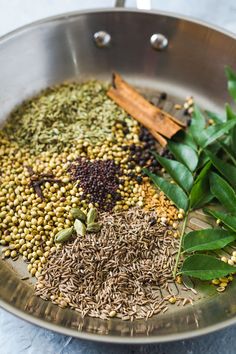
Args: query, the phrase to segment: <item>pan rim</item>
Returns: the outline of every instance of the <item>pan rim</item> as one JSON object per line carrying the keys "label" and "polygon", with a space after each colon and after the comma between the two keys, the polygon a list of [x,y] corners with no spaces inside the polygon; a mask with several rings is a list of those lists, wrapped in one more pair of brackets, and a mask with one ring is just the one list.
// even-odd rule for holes
{"label": "pan rim", "polygon": [[100,9],[93,9],[73,11],[56,15],[46,17],[29,23],[25,25],[19,27],[1,36],[0,37],[0,45],[5,42],[33,28],[40,26],[40,25],[73,18],[81,15],[103,13],[110,13],[114,12],[129,13],[135,13],[149,15],[159,15],[177,19],[177,20],[181,20],[201,26],[213,30],[226,36],[236,40],[236,34],[219,26],[195,18],[190,16],[181,15],[177,13],[165,11],[149,10],[141,10],[133,8],[106,8]]}
{"label": "pan rim", "polygon": [[[100,335],[81,331],[81,332],[54,324],[33,316],[22,311],[10,304],[0,298],[0,307],[15,316],[32,324],[60,334],[86,340],[118,344],[144,344],[172,342],[173,341],[188,339],[208,334],[225,328],[236,323],[236,315],[234,317],[206,327],[192,331],[188,331],[181,333],[162,335],[155,335],[152,337],[145,336],[135,337],[125,337],[110,335]],[[42,25],[52,23],[58,21],[64,21],[88,14],[107,13],[121,12],[122,13],[134,13],[149,15],[160,15],[198,25],[210,29],[230,38],[236,41],[236,35],[233,33],[220,27],[195,18],[167,11],[147,10],[140,10],[133,8],[98,8],[100,9],[79,10],[47,17],[19,27],[0,37],[0,45],[24,33],[41,26]]]}
{"label": "pan rim", "polygon": [[218,331],[235,324],[236,320],[236,317],[220,322],[216,324],[205,327],[201,329],[196,329],[193,331],[188,331],[181,333],[162,335],[158,336],[158,335],[151,336],[129,337],[130,336],[125,337],[110,335],[89,333],[89,332],[78,331],[57,325],[35,317],[20,310],[0,299],[0,307],[4,310],[29,323],[37,326],[54,332],[63,335],[69,336],[75,338],[86,340],[90,340],[103,343],[126,344],[152,344],[172,342],[181,340],[185,340],[202,336]]}

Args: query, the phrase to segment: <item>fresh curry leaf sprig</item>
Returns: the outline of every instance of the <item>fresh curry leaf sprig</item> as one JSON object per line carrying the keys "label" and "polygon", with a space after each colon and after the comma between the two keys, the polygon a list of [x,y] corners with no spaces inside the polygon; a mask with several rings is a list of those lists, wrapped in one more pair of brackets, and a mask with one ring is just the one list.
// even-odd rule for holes
{"label": "fresh curry leaf sprig", "polygon": [[[164,168],[173,181],[157,176],[146,169],[144,171],[156,186],[161,189],[174,204],[186,212],[180,237],[180,244],[175,263],[174,276],[176,275],[182,250],[184,254],[189,253],[194,253],[188,257],[184,261],[181,269],[181,273],[202,279],[208,280],[234,272],[235,268],[212,256],[195,254],[195,252],[200,252],[220,249],[236,240],[236,195],[234,191],[236,183],[236,115],[227,103],[225,116],[220,116],[207,110],[208,117],[212,120],[213,124],[209,125],[199,108],[195,106],[190,127],[186,132],[179,133],[175,139],[168,142],[168,148],[176,160],[165,159],[154,153],[157,160]],[[199,230],[185,234],[189,211],[206,207],[213,198],[218,200],[224,210],[220,211],[207,208],[206,212],[219,220],[225,225],[226,230],[218,229]],[[230,69],[226,67],[226,74],[228,78],[228,90],[236,102],[236,74]]]}

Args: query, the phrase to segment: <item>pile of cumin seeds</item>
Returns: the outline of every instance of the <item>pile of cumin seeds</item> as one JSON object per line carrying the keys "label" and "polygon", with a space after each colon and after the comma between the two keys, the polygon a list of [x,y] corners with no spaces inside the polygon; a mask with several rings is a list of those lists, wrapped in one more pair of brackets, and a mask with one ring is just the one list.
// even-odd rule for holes
{"label": "pile of cumin seeds", "polygon": [[167,311],[170,292],[167,297],[163,297],[163,290],[169,289],[168,285],[173,279],[172,274],[178,242],[171,234],[172,230],[166,226],[152,222],[157,217],[154,211],[148,212],[136,207],[129,210],[112,214],[106,213],[101,214],[100,221],[103,225],[101,232],[94,234],[87,234],[83,237],[78,237],[66,244],[49,258],[43,269],[42,275],[38,278],[35,290],[36,294],[46,300],[50,300],[62,307],[69,306],[82,314],[103,319],[111,317],[116,317],[126,320],[148,318],[155,314]]}

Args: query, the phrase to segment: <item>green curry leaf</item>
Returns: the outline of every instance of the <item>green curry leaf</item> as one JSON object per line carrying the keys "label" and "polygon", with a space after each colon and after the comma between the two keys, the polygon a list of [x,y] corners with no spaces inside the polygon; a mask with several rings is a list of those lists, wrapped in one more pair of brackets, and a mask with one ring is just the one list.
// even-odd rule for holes
{"label": "green curry leaf", "polygon": [[211,162],[208,162],[201,171],[198,176],[194,184],[190,194],[190,205],[191,209],[195,209],[200,208],[206,205],[213,197],[211,193],[210,194],[209,181],[209,171],[211,167]]}
{"label": "green curry leaf", "polygon": [[168,173],[178,185],[188,193],[189,193],[192,187],[193,183],[193,177],[191,173],[186,166],[177,161],[171,160],[160,156],[155,153],[153,153],[153,154],[158,162],[163,166]]}
{"label": "green curry leaf", "polygon": [[199,134],[199,143],[202,148],[205,148],[216,140],[222,136],[236,125],[236,119],[232,119],[224,123],[220,123],[212,126],[210,126],[201,132],[201,134]]}
{"label": "green curry leaf", "polygon": [[194,111],[193,111],[191,124],[189,130],[193,138],[198,145],[199,145],[200,139],[202,132],[205,128],[206,121],[204,116],[196,104],[194,107]]}
{"label": "green curry leaf", "polygon": [[179,162],[183,163],[190,171],[194,171],[196,169],[198,162],[198,156],[195,150],[193,149],[188,145],[184,144],[176,143],[172,141],[169,141],[168,143],[168,147],[171,152]]}
{"label": "green curry leaf", "polygon": [[190,132],[185,132],[184,130],[180,130],[174,137],[174,141],[179,143],[187,145],[192,148],[192,149],[196,151],[198,150],[197,145],[194,140]]}
{"label": "green curry leaf", "polygon": [[213,120],[216,123],[221,123],[226,122],[226,118],[225,116],[221,116],[213,112],[206,110],[205,111],[205,112],[209,118]]}
{"label": "green curry leaf", "polygon": [[181,269],[181,273],[190,276],[204,280],[209,280],[225,276],[236,271],[236,267],[230,265],[214,257],[207,255],[201,254],[198,254],[187,257],[184,261]]}
{"label": "green curry leaf", "polygon": [[233,111],[231,107],[227,102],[225,106],[226,112],[227,120],[232,120],[236,119],[236,116]]}
{"label": "green curry leaf", "polygon": [[210,188],[212,195],[214,195],[226,209],[227,210],[231,213],[236,213],[236,196],[235,192],[229,184],[221,177],[218,174],[211,172],[210,177]]}
{"label": "green curry leaf", "polygon": [[184,236],[183,243],[183,248],[185,252],[201,251],[212,250],[220,249],[224,247],[228,244],[236,240],[236,234],[231,231],[220,229],[206,229],[200,230],[190,232]]}
{"label": "green curry leaf", "polygon": [[209,157],[211,161],[214,166],[227,180],[232,186],[236,188],[236,167],[235,167],[229,163],[226,162],[219,158],[210,151],[209,150],[205,150],[206,153]]}

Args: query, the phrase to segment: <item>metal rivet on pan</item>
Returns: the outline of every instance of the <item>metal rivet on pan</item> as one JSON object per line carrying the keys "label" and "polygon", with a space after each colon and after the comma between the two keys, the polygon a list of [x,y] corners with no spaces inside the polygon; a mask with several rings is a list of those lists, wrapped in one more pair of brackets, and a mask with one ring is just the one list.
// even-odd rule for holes
{"label": "metal rivet on pan", "polygon": [[99,31],[94,34],[94,40],[98,48],[99,47],[101,48],[108,47],[111,41],[111,37],[110,34],[105,31]]}
{"label": "metal rivet on pan", "polygon": [[157,33],[155,34],[153,34],[150,38],[150,43],[153,49],[161,51],[167,48],[168,44],[168,40],[163,34]]}

